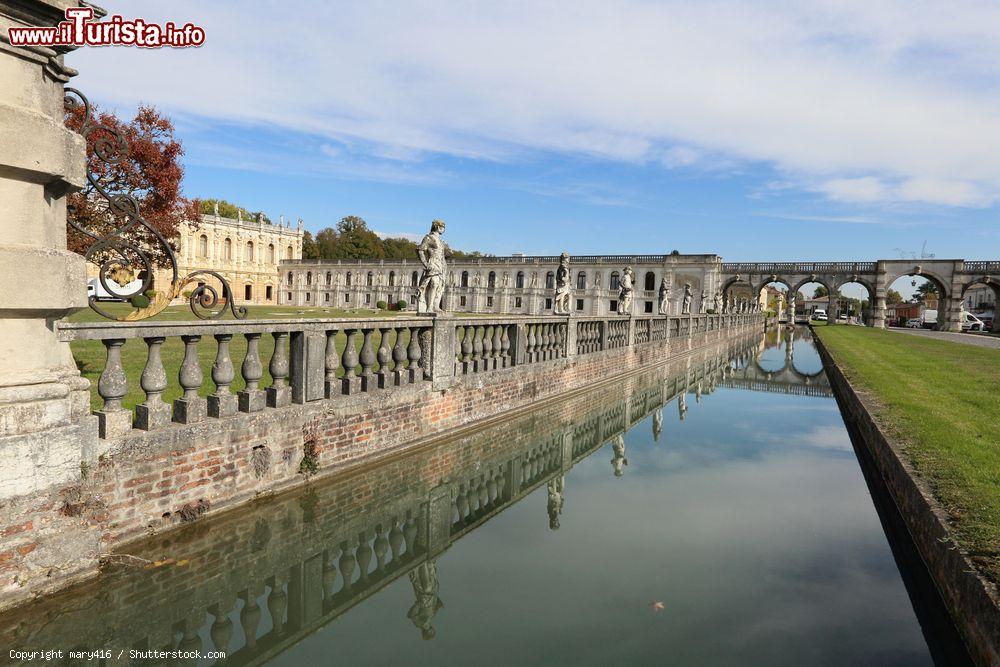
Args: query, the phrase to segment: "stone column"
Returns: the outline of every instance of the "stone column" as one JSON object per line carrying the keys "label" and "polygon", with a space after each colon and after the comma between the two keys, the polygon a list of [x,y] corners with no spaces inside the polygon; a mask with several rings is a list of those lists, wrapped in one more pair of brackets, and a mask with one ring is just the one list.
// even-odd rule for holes
{"label": "stone column", "polygon": [[875,293],[870,295],[872,299],[871,310],[872,321],[871,325],[876,328],[886,328],[886,299],[888,287],[886,273],[886,269],[884,261],[878,261],[876,264],[876,276],[874,285]]}
{"label": "stone column", "polygon": [[[57,340],[55,321],[87,306],[85,261],[66,249],[66,196],[85,185],[85,140],[63,126],[64,84],[77,72],[63,65],[63,49],[13,47],[0,40],[0,278],[7,288],[0,293],[0,455],[0,499],[27,493],[79,476],[81,461],[96,456],[96,427],[89,411],[89,384],[77,371],[68,344]],[[64,18],[64,8],[80,4],[66,0],[27,0],[0,4],[0,31],[6,36],[8,26],[52,26]]]}

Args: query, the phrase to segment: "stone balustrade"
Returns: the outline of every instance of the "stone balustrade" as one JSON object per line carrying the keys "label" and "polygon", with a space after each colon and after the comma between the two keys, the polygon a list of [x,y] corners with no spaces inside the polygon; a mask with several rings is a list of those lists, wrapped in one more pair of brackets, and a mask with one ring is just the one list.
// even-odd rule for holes
{"label": "stone balustrade", "polygon": [[[571,359],[576,356],[614,350],[751,323],[754,314],[584,318],[575,316],[417,317],[366,320],[352,319],[264,320],[255,321],[111,323],[59,323],[59,338],[64,341],[99,340],[106,349],[106,359],[96,387],[103,405],[96,411],[100,438],[119,438],[135,431],[151,431],[177,424],[190,424],[299,404],[392,390],[431,381],[437,389],[446,388],[464,376],[501,371],[523,365]],[[122,402],[130,388],[121,349],[129,339],[141,339],[147,348],[139,383],[145,398],[132,411]],[[173,379],[167,375],[162,355],[164,343],[175,338],[183,344],[183,354],[173,387],[179,397],[169,403],[163,398]],[[234,359],[229,347],[240,337],[246,343],[242,359]],[[208,346],[214,359],[209,373],[204,370],[203,350]],[[262,359],[261,340],[274,345],[269,359]],[[264,387],[265,363],[271,381]]]}

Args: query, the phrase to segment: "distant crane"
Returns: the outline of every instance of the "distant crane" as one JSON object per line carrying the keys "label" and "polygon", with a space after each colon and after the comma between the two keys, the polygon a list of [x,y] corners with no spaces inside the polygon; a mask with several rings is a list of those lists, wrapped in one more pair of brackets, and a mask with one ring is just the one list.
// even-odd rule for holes
{"label": "distant crane", "polygon": [[915,251],[907,251],[900,248],[894,248],[895,252],[899,253],[900,259],[910,259],[914,260],[919,259],[934,259],[937,254],[927,252],[927,241],[924,240],[919,256]]}

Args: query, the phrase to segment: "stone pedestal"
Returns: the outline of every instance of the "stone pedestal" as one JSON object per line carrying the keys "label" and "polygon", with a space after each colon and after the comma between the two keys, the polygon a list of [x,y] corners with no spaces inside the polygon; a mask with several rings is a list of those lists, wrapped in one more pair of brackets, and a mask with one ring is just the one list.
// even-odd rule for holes
{"label": "stone pedestal", "polygon": [[[33,492],[80,475],[80,463],[99,455],[96,419],[90,415],[88,382],[80,377],[68,345],[57,340],[55,321],[87,306],[85,261],[66,249],[66,195],[85,185],[85,144],[83,138],[63,126],[63,86],[75,72],[64,66],[62,54],[68,49],[16,48],[0,40],[0,279],[9,288],[0,292],[0,454],[0,499]],[[54,25],[64,17],[63,9],[78,2],[28,1],[0,4],[0,26],[41,26]],[[114,431],[120,424],[119,415],[107,415],[104,424]]]}

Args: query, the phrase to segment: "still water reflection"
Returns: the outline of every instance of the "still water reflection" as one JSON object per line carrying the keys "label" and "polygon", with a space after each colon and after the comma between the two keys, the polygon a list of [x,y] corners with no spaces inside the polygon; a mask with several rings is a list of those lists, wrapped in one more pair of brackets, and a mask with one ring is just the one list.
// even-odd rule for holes
{"label": "still water reflection", "polygon": [[150,568],[122,567],[75,589],[0,617],[3,645],[21,648],[68,648],[227,650],[227,664],[445,664],[932,665],[931,655],[809,334],[798,330],[733,341],[490,429],[189,527],[184,531],[128,548],[130,554],[166,564]]}

